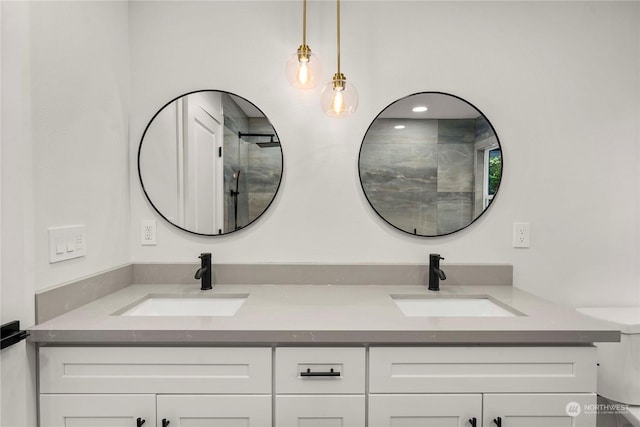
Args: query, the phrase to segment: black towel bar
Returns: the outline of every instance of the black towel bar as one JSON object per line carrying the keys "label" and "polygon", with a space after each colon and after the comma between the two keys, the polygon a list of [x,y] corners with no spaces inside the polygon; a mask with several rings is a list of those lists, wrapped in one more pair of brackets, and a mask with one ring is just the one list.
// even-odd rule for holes
{"label": "black towel bar", "polygon": [[0,349],[5,349],[5,348],[17,343],[26,338],[30,334],[26,331],[20,330],[20,325],[19,321],[13,321],[2,325],[0,328],[0,332],[1,337],[0,342]]}

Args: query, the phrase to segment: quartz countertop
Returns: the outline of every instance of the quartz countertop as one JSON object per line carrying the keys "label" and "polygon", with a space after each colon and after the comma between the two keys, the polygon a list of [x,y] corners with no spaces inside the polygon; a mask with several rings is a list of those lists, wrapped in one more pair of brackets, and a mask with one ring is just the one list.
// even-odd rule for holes
{"label": "quartz countertop", "polygon": [[[610,325],[510,286],[442,286],[440,293],[428,291],[425,286],[329,285],[216,285],[209,291],[201,291],[197,285],[132,285],[29,329],[29,340],[44,345],[84,345],[105,344],[138,345],[349,345],[519,344],[583,345],[595,342],[615,342],[620,340],[620,332]],[[122,316],[115,314],[150,295],[203,296],[230,294],[249,294],[248,298],[234,316]],[[471,296],[484,296],[519,313],[512,317],[406,317],[393,301],[390,295],[406,295],[439,298]]]}

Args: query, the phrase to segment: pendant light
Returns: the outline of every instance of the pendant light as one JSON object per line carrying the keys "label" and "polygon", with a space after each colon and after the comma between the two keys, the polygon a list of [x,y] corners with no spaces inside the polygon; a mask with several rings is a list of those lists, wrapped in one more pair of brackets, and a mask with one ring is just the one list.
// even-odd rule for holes
{"label": "pendant light", "polygon": [[291,55],[286,65],[286,75],[287,79],[292,86],[302,89],[308,89],[313,88],[317,85],[318,77],[321,73],[321,67],[320,62],[315,54],[313,54],[310,48],[306,43],[306,0],[303,0],[303,39],[302,44],[298,47],[297,52]]}
{"label": "pendant light", "polygon": [[321,92],[321,106],[326,115],[333,117],[344,117],[352,115],[356,111],[358,104],[358,95],[356,89],[351,83],[347,81],[345,75],[341,73],[340,68],[340,0],[337,0],[337,71],[333,76],[332,81],[325,85]]}

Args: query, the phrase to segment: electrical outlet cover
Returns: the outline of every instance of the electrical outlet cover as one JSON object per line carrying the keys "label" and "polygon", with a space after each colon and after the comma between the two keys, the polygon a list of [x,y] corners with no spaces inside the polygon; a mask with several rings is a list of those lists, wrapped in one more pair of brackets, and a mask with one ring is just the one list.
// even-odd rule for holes
{"label": "electrical outlet cover", "polygon": [[141,223],[141,245],[157,245],[156,234],[156,220],[143,220]]}
{"label": "electrical outlet cover", "polygon": [[514,223],[513,228],[513,248],[530,248],[530,223]]}

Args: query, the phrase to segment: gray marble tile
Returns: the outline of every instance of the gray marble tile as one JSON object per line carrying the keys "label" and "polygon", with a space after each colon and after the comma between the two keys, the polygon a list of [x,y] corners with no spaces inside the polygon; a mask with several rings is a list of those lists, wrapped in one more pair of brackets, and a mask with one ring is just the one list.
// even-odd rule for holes
{"label": "gray marble tile", "polygon": [[224,126],[237,135],[240,132],[246,132],[249,127],[247,115],[242,110],[232,99],[228,94],[222,94],[222,99],[224,115]]}
{"label": "gray marble tile", "polygon": [[469,192],[473,191],[474,185],[474,149],[473,144],[438,144],[438,192]]}
{"label": "gray marble tile", "polygon": [[376,212],[380,215],[388,222],[398,228],[409,233],[413,234],[415,228],[416,234],[423,235],[437,235],[437,193],[426,191],[421,192],[391,191],[374,191],[366,193],[370,202],[375,208]]}
{"label": "gray marble tile", "polygon": [[436,191],[437,146],[433,144],[400,144],[380,144],[366,145],[361,151],[359,168],[361,179],[365,187],[378,190],[384,188],[390,191]]}
{"label": "gray marble tile", "polygon": [[444,193],[438,193],[437,212],[438,234],[449,233],[458,230],[470,224],[473,218],[473,193],[469,192],[465,193],[459,192],[454,192]]}
{"label": "gray marble tile", "polygon": [[475,119],[440,119],[438,122],[438,144],[473,144],[475,141]]}
{"label": "gray marble tile", "polygon": [[482,116],[475,119],[475,141],[480,142],[486,140],[490,138],[495,138],[495,135],[488,121]]}
{"label": "gray marble tile", "polygon": [[249,195],[249,222],[253,221],[258,217],[263,214],[272,201],[274,197],[274,192],[267,192],[263,193],[259,192],[251,192]]}

